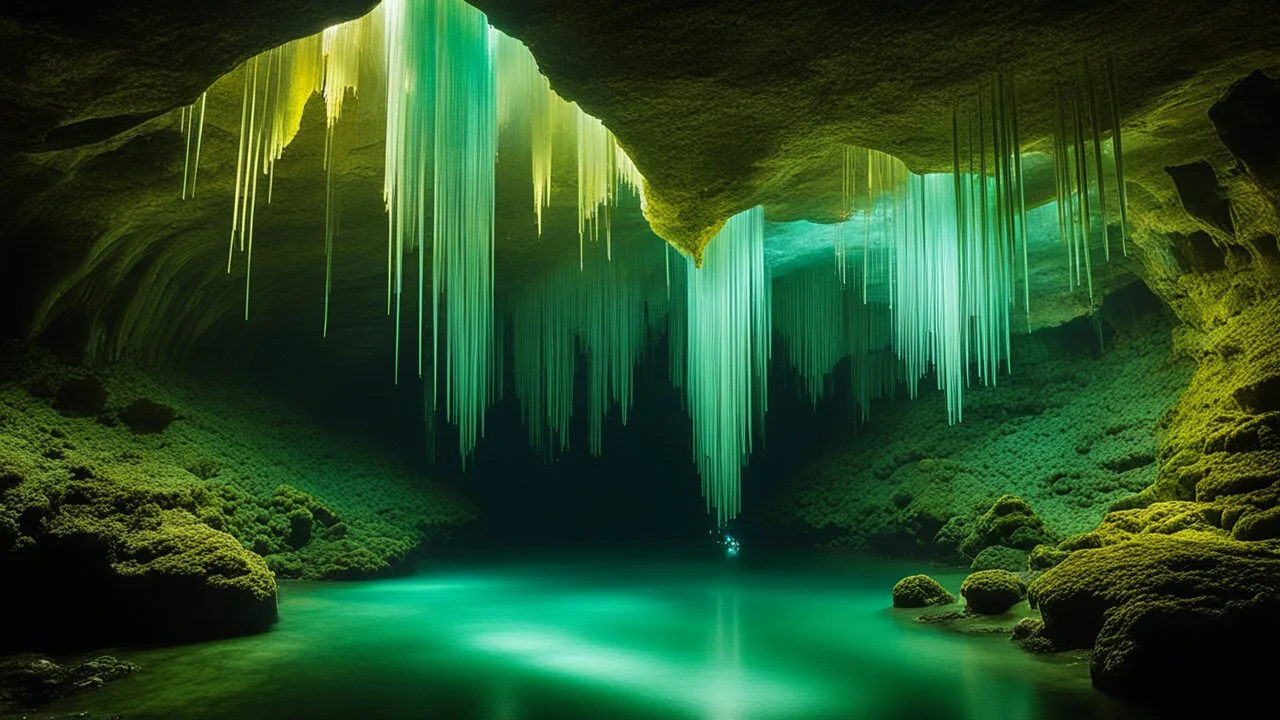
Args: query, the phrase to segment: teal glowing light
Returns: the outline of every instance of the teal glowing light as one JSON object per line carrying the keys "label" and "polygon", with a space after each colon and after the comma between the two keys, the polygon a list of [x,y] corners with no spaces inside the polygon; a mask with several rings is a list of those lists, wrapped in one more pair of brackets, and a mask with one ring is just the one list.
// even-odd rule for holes
{"label": "teal glowing light", "polygon": [[[123,714],[135,720],[168,718],[262,720],[326,717],[371,720],[417,717],[481,720],[546,717],[574,720],[712,719],[719,720],[821,720],[840,717],[910,718],[1101,717],[1119,706],[1090,687],[1086,663],[1027,655],[1001,637],[968,637],[941,633],[889,608],[889,590],[897,579],[920,569],[900,564],[838,561],[765,567],[735,563],[656,563],[614,559],[607,563],[527,563],[364,583],[286,584],[281,589],[282,621],[270,634],[180,647],[121,653],[146,669],[131,679],[62,701],[48,709],[55,716]],[[942,574],[938,577],[955,592],[961,574]]]}

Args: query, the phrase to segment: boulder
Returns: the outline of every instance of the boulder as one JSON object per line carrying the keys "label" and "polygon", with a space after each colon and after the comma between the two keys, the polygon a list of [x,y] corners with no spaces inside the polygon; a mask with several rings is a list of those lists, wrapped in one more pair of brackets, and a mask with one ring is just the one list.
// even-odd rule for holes
{"label": "boulder", "polygon": [[997,499],[988,511],[981,516],[974,525],[970,534],[960,545],[960,552],[969,557],[976,557],[983,549],[998,545],[1029,551],[1039,544],[1053,542],[1042,521],[1027,502],[1016,495],[1006,494]]}
{"label": "boulder", "polygon": [[951,604],[955,602],[955,597],[948,592],[942,585],[927,575],[919,574],[906,577],[896,583],[892,590],[893,606],[899,608],[917,608]]}
{"label": "boulder", "polygon": [[1022,550],[996,545],[984,549],[974,558],[969,569],[976,571],[996,569],[1006,570],[1012,572],[1025,572],[1029,569],[1028,553]]}
{"label": "boulder", "polygon": [[967,577],[961,587],[961,594],[965,599],[968,608],[975,613],[989,615],[998,615],[1006,612],[1026,597],[1027,589],[1026,584],[1016,575],[1006,570],[994,569],[976,572]]}
{"label": "boulder", "polygon": [[1062,647],[1091,648],[1091,674],[1096,687],[1122,697],[1159,698],[1173,688],[1186,688],[1198,696],[1231,695],[1235,697],[1273,685],[1272,664],[1264,660],[1280,642],[1280,551],[1273,543],[1239,542],[1206,532],[1186,531],[1173,535],[1150,533],[1136,535],[1126,542],[1074,552],[1033,582],[1030,591],[1042,612],[1045,638]]}
{"label": "boulder", "polygon": [[6,494],[0,509],[0,572],[8,587],[22,588],[22,592],[6,593],[6,609],[21,620],[0,633],[0,652],[30,651],[71,652],[112,645],[156,645],[262,632],[276,620],[276,583],[266,564],[229,534],[213,529],[200,518],[209,508],[207,495],[198,488],[155,485],[140,477],[125,479],[106,474],[87,478],[24,482]]}

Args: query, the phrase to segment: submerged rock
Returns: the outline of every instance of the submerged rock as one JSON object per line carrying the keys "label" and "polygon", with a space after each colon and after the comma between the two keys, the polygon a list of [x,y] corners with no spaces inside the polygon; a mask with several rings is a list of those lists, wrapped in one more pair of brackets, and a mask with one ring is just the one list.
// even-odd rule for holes
{"label": "submerged rock", "polygon": [[995,615],[1005,613],[1027,596],[1027,586],[1018,576],[1006,570],[993,569],[976,572],[967,577],[961,587],[961,595],[965,598],[967,606],[972,611],[980,614]]}
{"label": "submerged rock", "polygon": [[136,672],[139,668],[136,664],[105,655],[60,663],[47,655],[26,654],[0,659],[0,712],[31,709],[74,693],[97,688]]}
{"label": "submerged rock", "polygon": [[1068,649],[1060,646],[1044,634],[1044,620],[1033,618],[1024,618],[1014,626],[1011,638],[1012,642],[1026,651],[1039,654],[1046,653],[1058,652]]}
{"label": "submerged rock", "polygon": [[942,585],[927,575],[919,574],[904,578],[894,585],[892,592],[893,600],[893,606],[899,608],[917,608],[951,604],[955,602],[955,597],[948,592]]}

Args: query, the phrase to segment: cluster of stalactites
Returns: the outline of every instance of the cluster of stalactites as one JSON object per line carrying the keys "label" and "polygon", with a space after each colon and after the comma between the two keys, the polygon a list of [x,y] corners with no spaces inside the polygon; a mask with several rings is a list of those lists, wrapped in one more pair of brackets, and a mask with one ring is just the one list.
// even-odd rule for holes
{"label": "cluster of stalactites", "polygon": [[[848,286],[852,256],[860,258],[861,281],[855,284],[865,305],[887,295],[893,323],[893,351],[900,361],[899,376],[914,398],[919,380],[932,371],[938,387],[946,393],[949,422],[961,420],[963,390],[975,377],[985,384],[995,384],[1001,365],[1010,368],[1010,310],[1020,304],[1030,326],[1030,290],[1028,217],[1014,76],[999,73],[992,82],[981,85],[970,108],[952,113],[953,171],[948,175],[913,176],[895,159],[866,149],[844,147],[842,169],[842,222],[835,227],[835,279]],[[1104,142],[1100,105],[1088,59],[1084,59],[1074,88],[1058,90],[1058,110],[1054,142],[1059,228],[1068,251],[1073,286],[1087,285],[1092,303],[1091,230],[1095,217],[1102,226],[1102,257],[1110,258],[1107,177],[1113,175],[1122,251],[1125,247],[1126,212],[1115,74],[1109,61],[1106,74],[1112,137]],[[779,279],[777,321],[790,358],[814,401],[824,393],[830,371],[841,358],[859,356],[843,347],[838,336],[823,337],[823,328],[847,327],[843,299],[826,287],[832,281],[818,277]],[[1109,169],[1106,162],[1109,145],[1114,158]]]}
{"label": "cluster of stalactites", "polygon": [[551,203],[554,155],[561,146],[575,150],[580,270],[585,266],[585,240],[598,241],[603,231],[607,256],[612,254],[611,215],[622,192],[641,194],[643,187],[643,178],[612,132],[597,119],[583,111],[577,104],[566,101],[554,92],[545,76],[541,74],[531,53],[519,40],[497,33],[497,44],[500,126],[516,128],[527,136],[530,147],[534,210],[539,236],[542,232],[542,213]]}
{"label": "cluster of stalactites", "polygon": [[[904,382],[911,398],[918,394],[919,381],[932,371],[937,387],[945,393],[949,423],[962,419],[963,391],[975,376],[985,384],[994,384],[1001,361],[1008,362],[1010,315],[1018,275],[1026,282],[1026,230],[1019,164],[1008,156],[990,160],[1011,145],[984,141],[988,133],[1014,136],[1013,123],[1005,116],[992,123],[986,111],[978,110],[961,134],[958,116],[955,123],[955,168],[953,174],[914,175],[892,157],[859,148],[845,148],[842,181],[846,220],[835,228],[835,269],[827,275],[807,273],[778,279],[776,310],[780,335],[811,399],[815,402],[827,393],[831,371],[839,361],[850,357],[854,374],[849,388],[865,419],[869,404],[897,380]],[[890,344],[898,369],[888,370],[883,351]],[[841,335],[857,327],[863,335],[853,340]],[[882,331],[885,326],[893,329],[889,343]],[[990,176],[986,171],[989,159],[997,171]]]}
{"label": "cluster of stalactites", "polygon": [[757,207],[732,216],[709,245],[701,269],[688,269],[686,291],[687,366],[684,387],[694,430],[693,449],[708,509],[714,509],[721,525],[741,510],[740,473],[751,452],[754,436],[763,431],[771,331],[770,285],[765,272],[763,245],[763,208]]}
{"label": "cluster of stalactites", "polygon": [[[416,277],[419,376],[426,374],[426,337],[433,324],[443,328],[432,337],[428,414],[442,401],[449,419],[461,425],[461,452],[465,458],[483,431],[483,413],[494,391],[493,275],[493,181],[498,127],[520,126],[530,145],[535,217],[541,235],[543,210],[551,204],[553,148],[576,151],[580,251],[584,237],[598,238],[603,224],[608,256],[612,251],[610,216],[622,188],[639,193],[643,181],[634,165],[605,126],[553,92],[525,45],[491,29],[483,15],[460,0],[389,0],[369,15],[268,51],[245,63],[237,170],[228,272],[237,246],[246,254],[245,314],[247,318],[254,225],[260,178],[266,177],[266,198],[270,203],[274,163],[297,133],[304,106],[313,93],[322,93],[326,107],[325,172],[325,291],[322,333],[327,336],[338,216],[334,184],[334,135],[348,92],[358,96],[361,86],[384,93],[387,111],[384,198],[388,214],[387,313],[395,318],[395,376],[399,380],[403,296]],[[202,104],[182,111],[180,122],[189,144],[183,197],[194,187],[203,114]],[[426,243],[433,249],[429,276],[425,265]]]}
{"label": "cluster of stalactites", "polygon": [[568,449],[578,367],[583,367],[587,392],[588,449],[593,456],[602,453],[604,420],[617,408],[621,424],[626,424],[634,396],[634,373],[647,339],[657,330],[656,323],[667,314],[667,302],[657,253],[665,251],[665,244],[637,241],[621,244],[612,259],[600,248],[587,249],[584,267],[561,266],[543,278],[527,284],[509,296],[508,318],[511,324],[514,389],[523,406],[530,444],[547,458]]}
{"label": "cluster of stalactites", "polygon": [[[892,352],[894,331],[892,311],[880,288],[870,302],[861,280],[855,277],[845,281],[839,271],[820,266],[811,266],[773,279],[772,323],[789,364],[799,376],[804,393],[815,405],[830,394],[837,384],[834,371],[842,361],[849,359],[848,392],[863,421],[868,419],[871,401],[892,393],[897,380],[897,362]],[[876,282],[886,282],[890,276],[876,273]]]}
{"label": "cluster of stalactites", "polygon": [[[1092,242],[1094,223],[1101,226],[1103,258],[1110,260],[1111,245],[1110,214],[1108,210],[1108,184],[1113,189],[1115,200],[1114,207],[1122,253],[1127,254],[1127,206],[1120,126],[1118,90],[1112,61],[1108,57],[1105,67],[1109,116],[1108,127],[1101,123],[1102,114],[1093,71],[1086,56],[1081,60],[1078,75],[1072,84],[1058,84],[1054,134],[1055,182],[1059,230],[1067,252],[1070,287],[1087,287],[1091,308],[1094,304]],[[1103,137],[1109,130],[1110,138]]]}
{"label": "cluster of stalactites", "polygon": [[551,204],[553,155],[557,150],[571,148],[574,142],[570,127],[576,105],[566,102],[552,90],[546,77],[542,75],[533,56],[521,42],[502,33],[496,33],[496,51],[498,79],[498,112],[500,129],[520,131],[522,141],[526,132],[530,149],[533,207],[538,236],[543,233],[543,213]]}
{"label": "cluster of stalactites", "polygon": [[323,67],[319,35],[291,42],[258,55],[244,64],[242,101],[232,226],[229,243],[227,270],[231,270],[236,247],[245,254],[246,274],[244,312],[248,318],[254,229],[257,202],[261,194],[260,181],[264,178],[266,201],[271,202],[274,180],[274,165],[298,131],[307,100],[321,89]]}
{"label": "cluster of stalactites", "polygon": [[193,104],[179,108],[179,126],[184,138],[185,149],[181,197],[184,199],[193,198],[195,194],[206,109],[207,105],[207,92],[204,92]]}
{"label": "cluster of stalactites", "polygon": [[[431,328],[431,363],[426,412],[431,415],[443,404],[445,418],[459,427],[459,452],[466,459],[484,432],[484,414],[494,394],[493,262],[495,167],[498,128],[494,49],[486,17],[460,0],[387,0],[384,8],[387,91],[385,199],[389,216],[388,263],[388,312],[396,317],[396,373],[398,378],[402,304],[407,261],[416,260],[417,330],[417,373],[424,377],[427,330]],[[431,269],[428,277],[425,262],[430,217]]]}

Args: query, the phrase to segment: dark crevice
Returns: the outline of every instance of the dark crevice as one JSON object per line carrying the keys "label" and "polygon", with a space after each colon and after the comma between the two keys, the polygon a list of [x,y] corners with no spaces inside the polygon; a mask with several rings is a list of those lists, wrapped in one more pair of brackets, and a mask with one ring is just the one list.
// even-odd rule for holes
{"label": "dark crevice", "polygon": [[1280,124],[1280,83],[1260,71],[1255,71],[1230,88],[1226,95],[1211,107],[1208,114],[1215,127],[1222,142],[1233,154],[1252,170],[1264,170],[1280,166],[1280,133],[1276,132]]}
{"label": "dark crevice", "polygon": [[1173,180],[1184,208],[1188,214],[1206,225],[1223,231],[1228,234],[1234,234],[1234,229],[1229,202],[1220,196],[1217,177],[1211,165],[1202,161],[1179,166],[1165,167],[1166,171]]}

